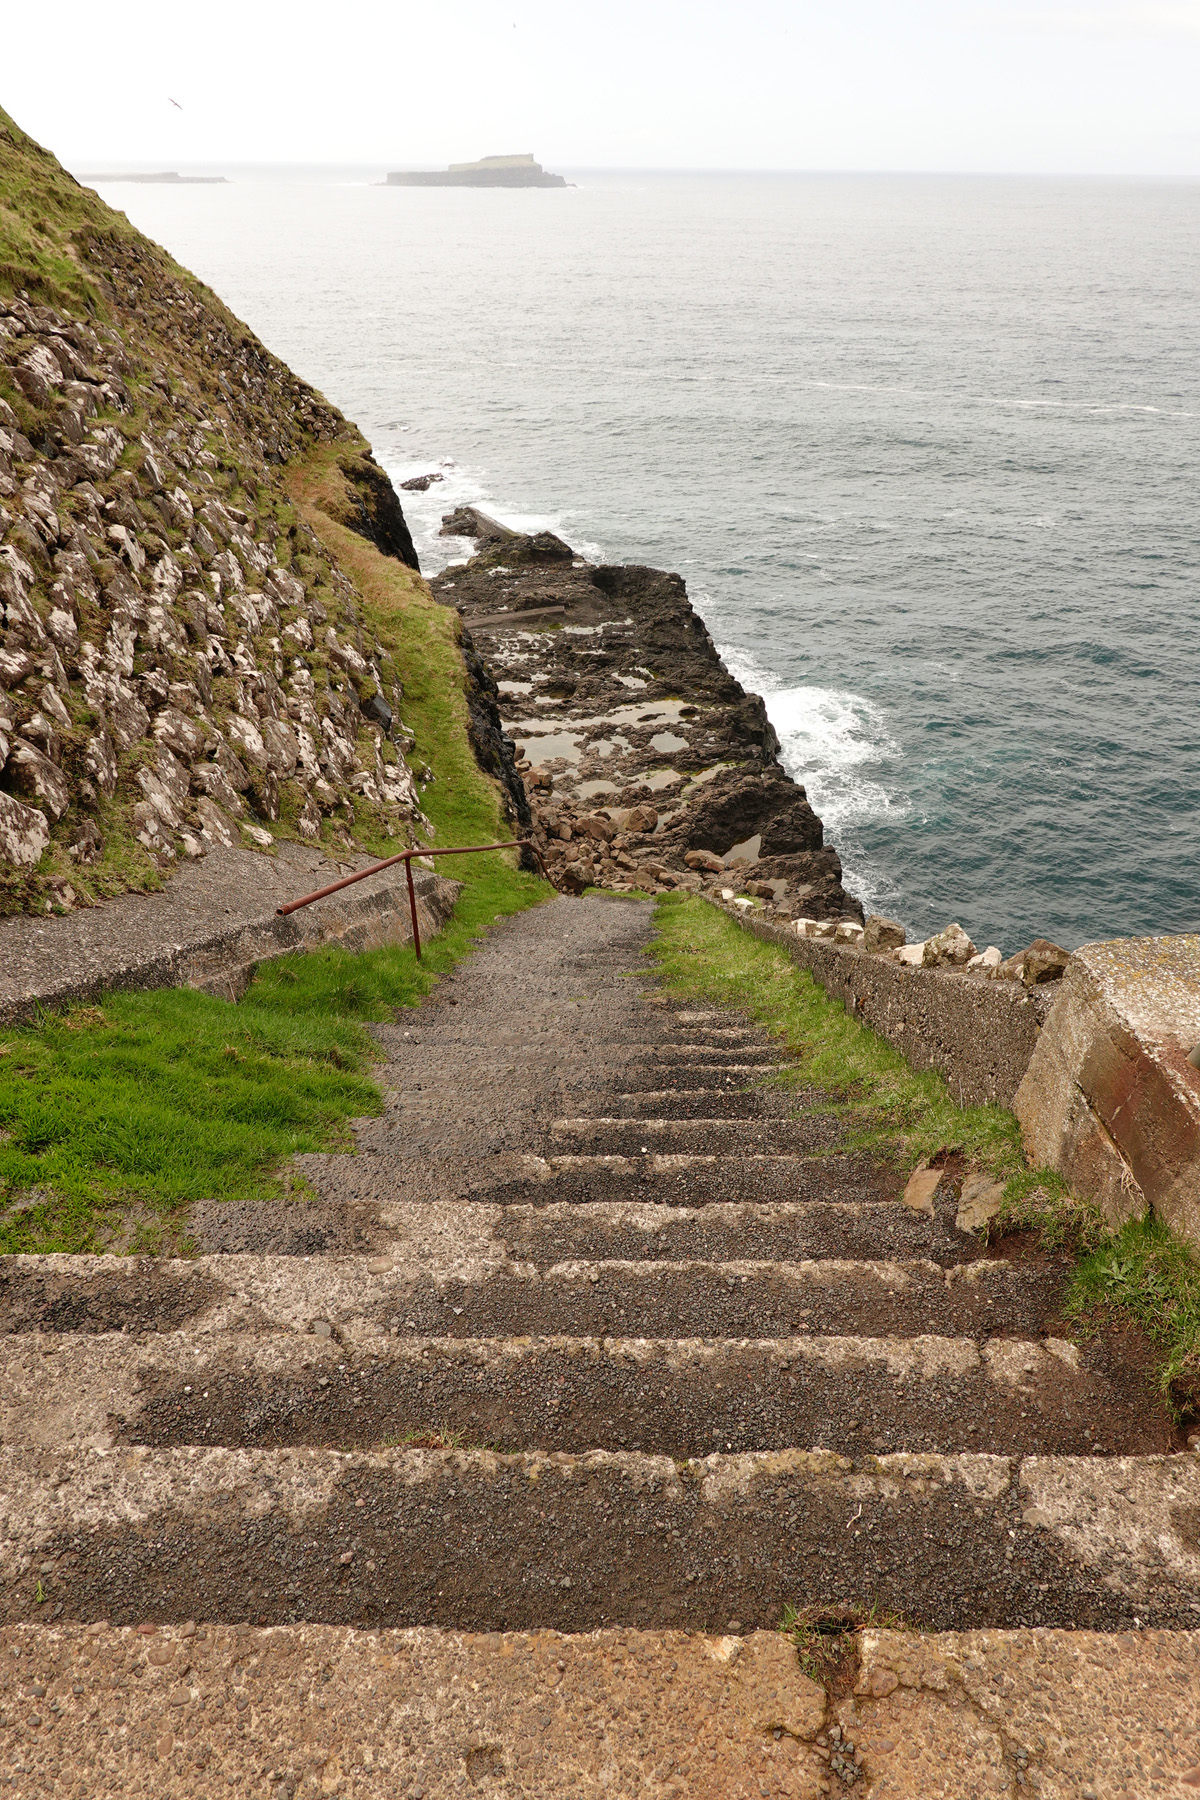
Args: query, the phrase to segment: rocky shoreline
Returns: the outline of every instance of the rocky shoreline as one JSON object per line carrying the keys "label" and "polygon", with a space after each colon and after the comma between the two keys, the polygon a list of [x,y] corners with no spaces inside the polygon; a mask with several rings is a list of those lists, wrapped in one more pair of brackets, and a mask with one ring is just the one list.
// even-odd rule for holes
{"label": "rocky shoreline", "polygon": [[[476,754],[504,785],[512,821],[532,833],[556,886],[569,894],[593,885],[617,891],[691,890],[809,938],[825,939],[914,967],[950,970],[1037,987],[1061,978],[1069,953],[1043,938],[1008,959],[993,945],[980,951],[957,922],[917,945],[908,943],[902,923],[865,912],[843,885],[841,864],[804,792],[778,763],[779,744],[760,697],[747,692],[725,667],[679,576],[636,565],[593,565],[552,533],[520,534],[472,507],[444,515],[442,534],[473,539],[477,551],[468,563],[450,566],[430,582],[436,599],[458,611],[479,695],[490,687],[496,716]],[[497,724],[502,732],[500,759],[495,754]]]}
{"label": "rocky shoreline", "polygon": [[448,568],[430,582],[435,598],[458,611],[471,646],[496,682],[495,698],[512,761],[505,785],[528,796],[529,822],[556,885],[570,893],[592,885],[625,890],[716,889],[736,871],[779,906],[823,920],[862,922],[862,905],[842,887],[842,867],[804,793],[777,762],[779,744],[760,697],[747,693],[725,668],[678,575],[633,565],[592,566],[551,533],[519,534],[469,508],[446,516],[444,533],[474,538],[478,551],[469,563]]}

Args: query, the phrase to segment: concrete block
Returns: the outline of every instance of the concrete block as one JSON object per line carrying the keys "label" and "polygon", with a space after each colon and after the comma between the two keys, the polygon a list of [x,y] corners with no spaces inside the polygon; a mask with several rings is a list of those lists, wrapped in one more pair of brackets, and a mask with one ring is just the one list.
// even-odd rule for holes
{"label": "concrete block", "polygon": [[1200,936],[1111,941],[1084,946],[1073,955],[1056,1003],[1013,1102],[1031,1159],[1058,1169],[1077,1192],[1095,1200],[1114,1227],[1150,1207],[1179,1234],[1200,1245],[1200,1072],[1188,1059],[1200,1039]]}

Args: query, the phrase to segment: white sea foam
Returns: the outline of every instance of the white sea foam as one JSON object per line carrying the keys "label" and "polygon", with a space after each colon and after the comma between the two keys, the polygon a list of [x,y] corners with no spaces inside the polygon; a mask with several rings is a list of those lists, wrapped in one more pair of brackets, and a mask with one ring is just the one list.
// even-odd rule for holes
{"label": "white sea foam", "polygon": [[814,685],[783,687],[746,654],[726,649],[721,652],[728,668],[749,691],[760,693],[780,741],[780,759],[790,775],[805,787],[811,804],[825,826],[827,839],[843,857],[845,883],[869,908],[896,903],[888,884],[872,866],[858,834],[860,827],[884,820],[895,821],[910,812],[909,799],[893,790],[887,778],[888,767],[898,762],[903,753],[888,728],[884,710],[873,701],[849,691]]}
{"label": "white sea foam", "polygon": [[515,512],[496,502],[491,496],[482,471],[459,465],[448,457],[389,467],[387,472],[394,485],[423,474],[437,472],[444,477],[424,492],[399,492],[403,508],[424,574],[434,575],[452,563],[465,561],[475,553],[472,539],[441,535],[442,518],[462,506],[476,507],[509,528],[526,533],[546,531],[563,538],[587,561],[602,561],[605,555],[600,545],[577,538],[558,517]]}

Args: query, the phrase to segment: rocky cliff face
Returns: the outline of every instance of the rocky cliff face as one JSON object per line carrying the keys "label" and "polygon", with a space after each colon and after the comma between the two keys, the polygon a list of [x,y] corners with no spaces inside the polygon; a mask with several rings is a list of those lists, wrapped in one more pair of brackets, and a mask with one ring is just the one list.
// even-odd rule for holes
{"label": "rocky cliff face", "polygon": [[785,910],[817,919],[862,919],[861,905],[841,887],[841,865],[804,793],[777,762],[778,742],[760,697],[747,693],[724,666],[678,575],[635,566],[593,567],[552,534],[518,535],[470,508],[446,517],[445,532],[474,538],[479,552],[467,565],[449,568],[432,583],[434,595],[458,610],[494,677],[506,736],[532,806],[538,843],[559,886],[577,891],[589,884],[646,888],[717,885],[733,879]]}
{"label": "rocky cliff face", "polygon": [[345,573],[294,512],[283,479],[284,464],[320,452],[336,466],[343,522],[415,570],[417,560],[397,496],[355,428],[281,363],[203,287],[76,182],[0,113],[0,677],[0,911],[59,907],[156,880],[180,859],[235,840],[266,846],[279,833],[339,845],[412,835],[426,824],[407,762],[401,676]]}

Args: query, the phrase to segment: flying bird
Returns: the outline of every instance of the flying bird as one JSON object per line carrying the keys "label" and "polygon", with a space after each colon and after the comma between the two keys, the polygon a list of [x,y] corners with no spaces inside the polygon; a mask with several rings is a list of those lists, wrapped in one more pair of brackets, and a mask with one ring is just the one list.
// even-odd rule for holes
{"label": "flying bird", "polygon": [[168,97],[171,104],[179,110],[183,110],[182,106],[172,98]]}

